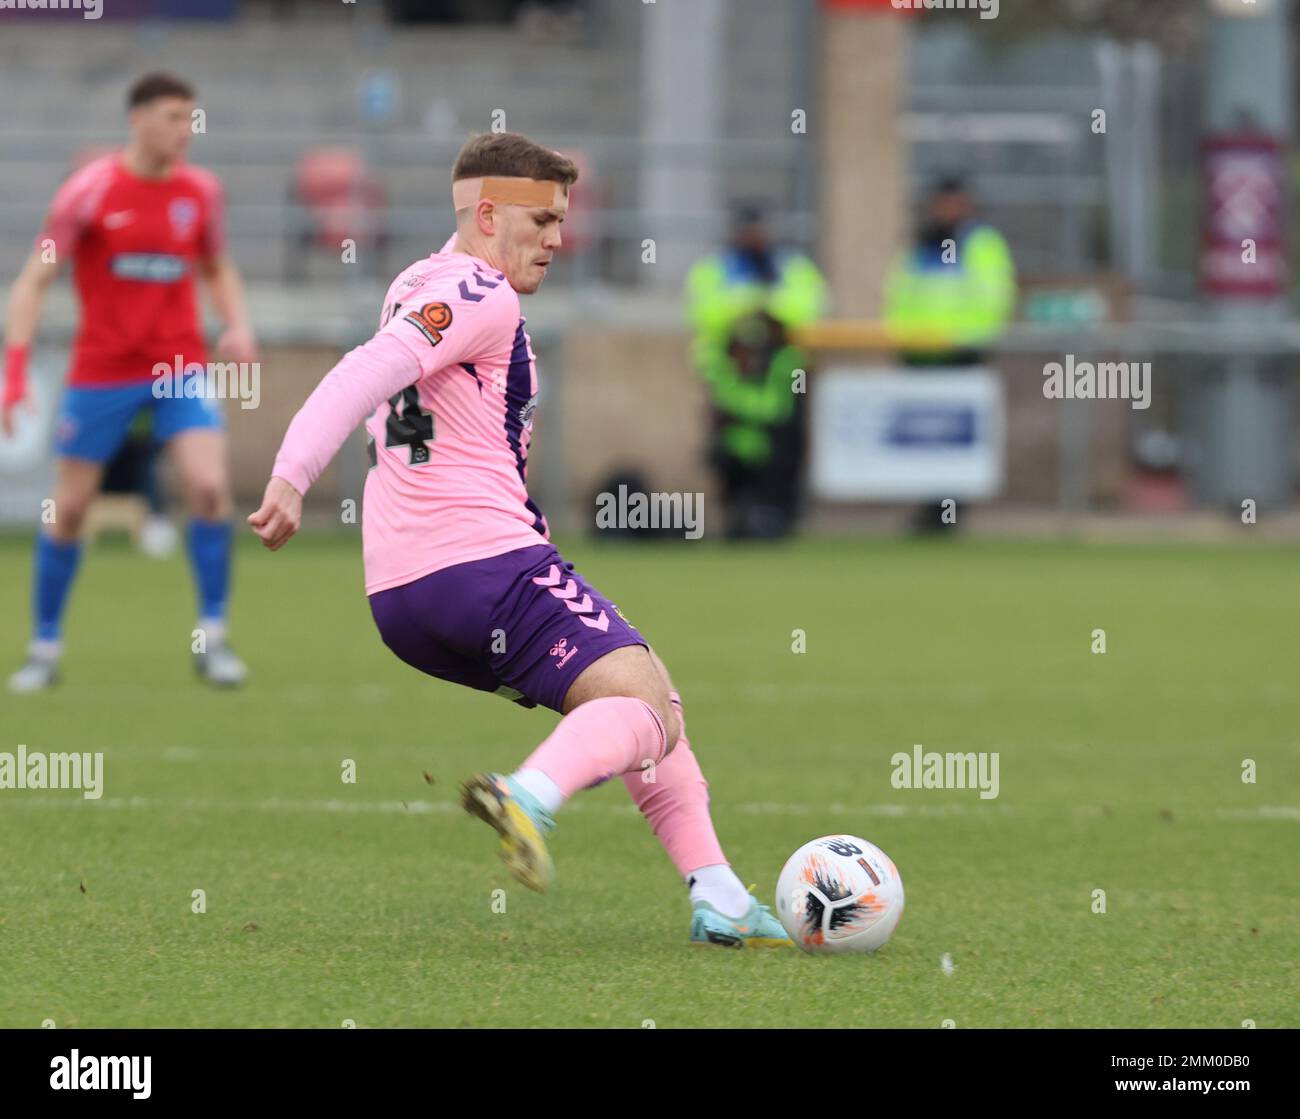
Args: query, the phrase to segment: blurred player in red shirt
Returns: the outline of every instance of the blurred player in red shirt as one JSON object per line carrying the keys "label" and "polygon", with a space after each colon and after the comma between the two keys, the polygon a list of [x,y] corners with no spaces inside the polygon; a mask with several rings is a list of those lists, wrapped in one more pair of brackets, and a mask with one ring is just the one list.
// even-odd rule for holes
{"label": "blurred player in red shirt", "polygon": [[37,535],[33,592],[33,634],[26,663],[9,679],[11,691],[39,691],[57,680],[63,613],[78,565],[84,515],[100,488],[106,463],[117,453],[139,411],[150,409],[155,437],[173,456],[190,516],[186,537],[199,601],[196,667],[205,680],[218,685],[241,684],[247,672],[225,639],[232,510],[221,405],[212,395],[193,273],[203,276],[225,328],[217,349],[232,363],[257,361],[241,278],[226,252],[221,187],[214,175],[184,162],[192,136],[195,90],[171,74],[156,73],[139,78],[128,94],[130,137],[126,148],[81,167],[57,191],[35,248],[12,287],[5,327],[4,373],[0,399],[0,430],[12,435],[15,412],[27,400],[26,367],[46,293],[63,261],[71,260],[81,315],[69,376],[55,428],[57,465],[52,518]]}

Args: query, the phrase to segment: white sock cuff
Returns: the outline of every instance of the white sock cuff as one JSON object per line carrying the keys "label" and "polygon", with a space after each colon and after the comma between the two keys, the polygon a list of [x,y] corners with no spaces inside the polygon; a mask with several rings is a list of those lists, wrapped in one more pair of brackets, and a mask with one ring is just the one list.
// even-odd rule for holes
{"label": "white sock cuff", "polygon": [[512,775],[513,779],[524,789],[534,797],[548,813],[554,814],[564,803],[566,798],[559,786],[542,770],[534,768],[521,768]]}
{"label": "white sock cuff", "polygon": [[196,624],[196,628],[204,633],[206,641],[211,644],[218,644],[225,640],[227,629],[225,620],[220,618],[200,618]]}
{"label": "white sock cuff", "polygon": [[697,868],[687,874],[685,880],[690,889],[691,901],[706,901],[728,917],[741,917],[749,910],[753,899],[728,863],[719,863]]}

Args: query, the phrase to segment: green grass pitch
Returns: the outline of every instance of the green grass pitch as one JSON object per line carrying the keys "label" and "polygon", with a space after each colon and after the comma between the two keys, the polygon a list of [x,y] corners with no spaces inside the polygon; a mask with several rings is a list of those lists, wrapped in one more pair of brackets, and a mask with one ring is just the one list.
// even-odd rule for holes
{"label": "green grass pitch", "polygon": [[[545,897],[515,887],[495,857],[495,837],[455,807],[458,780],[480,769],[510,769],[551,729],[556,717],[424,678],[382,647],[362,596],[359,540],[342,535],[299,539],[274,556],[246,540],[239,552],[231,633],[253,676],[242,693],[216,694],[198,684],[188,663],[192,599],[184,560],[150,561],[109,540],[88,552],[70,610],[63,684],[48,696],[0,696],[1,750],[103,751],[106,787],[98,802],[71,791],[0,790],[0,941],[8,961],[0,988],[0,1026],[332,1027],[462,1026],[1211,1027],[1300,1026],[1296,858],[1300,845],[1300,690],[1296,683],[1295,553],[1283,548],[817,540],[739,550],[708,543],[628,548],[568,540],[568,555],[656,644],[684,697],[688,733],[710,783],[715,821],[733,865],[768,903],[783,860],[805,840],[836,831],[858,834],[884,847],[901,869],[908,907],[894,939],[878,955],[829,958],[689,947],[687,893],[618,781],[581,795],[563,811],[553,845],[558,880]],[[929,751],[998,751],[1001,793],[891,788],[890,756],[920,743]],[[4,653],[15,665],[26,636],[30,541],[10,537],[0,542]],[[344,759],[356,760],[356,784],[341,781]],[[1106,653],[1092,653],[1094,629],[1106,631]],[[192,913],[194,890],[206,892],[206,913]]]}

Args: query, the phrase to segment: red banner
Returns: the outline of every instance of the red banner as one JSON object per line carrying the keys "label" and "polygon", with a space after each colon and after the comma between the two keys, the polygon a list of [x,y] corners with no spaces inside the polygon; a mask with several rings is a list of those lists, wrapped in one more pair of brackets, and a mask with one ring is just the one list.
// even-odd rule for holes
{"label": "red banner", "polygon": [[1204,200],[1199,286],[1205,294],[1266,299],[1282,295],[1288,287],[1285,235],[1287,201],[1286,168],[1281,145],[1273,138],[1262,134],[1245,133],[1210,136],[1201,141],[1201,159]]}

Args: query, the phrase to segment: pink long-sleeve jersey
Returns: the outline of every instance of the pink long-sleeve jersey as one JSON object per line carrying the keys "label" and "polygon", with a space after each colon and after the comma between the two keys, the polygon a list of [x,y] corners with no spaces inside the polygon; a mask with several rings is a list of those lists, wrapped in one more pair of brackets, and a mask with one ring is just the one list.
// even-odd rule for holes
{"label": "pink long-sleeve jersey", "polygon": [[451,565],[485,558],[549,540],[547,522],[526,491],[526,468],[537,390],[536,364],[516,294],[503,274],[469,254],[441,251],[411,265],[396,278],[386,296],[377,335],[345,356],[325,377],[292,420],[272,471],[304,495],[358,424],[365,419],[372,465],[364,489],[363,532],[366,593],[370,594],[404,584]]}

